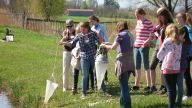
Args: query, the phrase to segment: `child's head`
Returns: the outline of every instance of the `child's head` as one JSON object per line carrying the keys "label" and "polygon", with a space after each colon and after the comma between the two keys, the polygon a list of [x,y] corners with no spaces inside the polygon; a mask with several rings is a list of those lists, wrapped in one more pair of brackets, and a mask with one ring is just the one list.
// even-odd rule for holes
{"label": "child's head", "polygon": [[171,39],[174,44],[175,41],[178,45],[179,44],[178,33],[178,28],[173,24],[169,24],[166,29],[165,33],[167,38],[171,38]]}
{"label": "child's head", "polygon": [[116,26],[117,30],[118,33],[124,30],[128,30],[128,26],[127,22],[123,21],[125,22],[121,21],[119,22],[118,22]]}
{"label": "child's head", "polygon": [[178,26],[182,26],[185,25],[186,21],[186,14],[184,13],[178,13],[176,16],[176,22],[180,25]]}
{"label": "child's head", "polygon": [[143,8],[139,8],[135,10],[135,15],[138,20],[142,19],[146,14],[146,13]]}
{"label": "child's head", "polygon": [[157,11],[156,13],[159,25],[161,26],[165,26],[171,23],[173,23],[173,19],[171,14],[169,10],[168,9],[164,7],[160,7]]}

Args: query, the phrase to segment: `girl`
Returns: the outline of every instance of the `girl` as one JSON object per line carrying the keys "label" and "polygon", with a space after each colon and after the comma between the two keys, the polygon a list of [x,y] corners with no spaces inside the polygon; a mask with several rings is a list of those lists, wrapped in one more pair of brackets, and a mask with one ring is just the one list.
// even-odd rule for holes
{"label": "girl", "polygon": [[[178,13],[176,16],[176,21],[178,24],[180,29],[179,30],[179,35],[181,35],[183,36],[180,36],[180,40],[182,43],[182,49],[181,60],[180,69],[181,71],[178,77],[177,83],[178,85],[178,96],[177,103],[180,107],[182,103],[183,89],[183,74],[186,75],[187,73],[187,68],[189,67],[187,62],[189,57],[189,50],[191,42],[190,43],[189,35],[188,31],[185,25],[186,25],[186,14],[184,13]],[[187,85],[187,84],[191,84],[189,83],[190,79],[187,79],[191,77],[189,76],[185,77],[187,78],[186,81],[187,82],[186,85],[186,87],[190,87],[190,85]]]}
{"label": "girl", "polygon": [[80,22],[80,29],[81,33],[79,33],[75,39],[70,43],[67,43],[66,41],[65,45],[74,47],[75,46],[77,42],[79,42],[80,50],[80,61],[82,72],[82,94],[81,99],[84,99],[86,95],[87,87],[87,81],[89,73],[89,70],[91,66],[93,70],[94,69],[95,61],[96,50],[97,44],[100,44],[99,41],[97,34],[95,32],[91,31],[91,29],[89,25],[89,22]]}
{"label": "girl", "polygon": [[150,79],[149,61],[149,53],[150,45],[149,43],[151,39],[152,39],[150,35],[151,35],[153,29],[153,25],[152,25],[151,21],[145,18],[146,13],[145,12],[142,8],[137,8],[135,12],[135,15],[137,19],[137,24],[135,28],[136,32],[136,39],[134,45],[134,55],[136,72],[135,81],[135,85],[133,86],[133,90],[137,90],[139,89],[139,85],[141,76],[141,61],[143,60],[145,70],[147,86],[147,87],[143,89],[149,91],[150,89],[151,84]]}
{"label": "girl", "polygon": [[[77,89],[78,79],[80,67],[80,57],[79,52],[80,54],[80,48],[78,42],[75,47],[72,51],[72,57],[71,64],[73,68],[73,85],[72,90],[74,96],[77,92]],[[80,25],[78,24],[76,28],[76,34],[77,36],[79,32],[80,34]]]}
{"label": "girl", "polygon": [[133,52],[133,48],[131,44],[131,36],[130,38],[128,31],[127,33],[128,28],[127,27],[127,23],[125,22],[118,22],[117,25],[117,31],[118,33],[114,42],[112,45],[108,43],[105,43],[101,44],[101,47],[111,49],[117,49],[118,54],[116,58],[116,70],[115,68],[116,73],[115,73],[117,78],[118,78],[120,85],[121,92],[120,101],[120,105],[124,107],[122,108],[131,108],[131,101],[129,89],[128,82],[129,77],[130,73],[134,68]]}
{"label": "girl", "polygon": [[[154,57],[152,61],[155,61],[151,63],[151,71],[152,85],[155,84],[155,69],[158,63],[159,62],[161,68],[162,63],[161,62],[160,63],[158,59],[157,57],[157,53],[161,47],[164,40],[166,36],[165,35],[165,31],[168,25],[172,23],[173,23],[173,19],[171,14],[167,8],[163,7],[162,7],[158,9],[157,12],[157,17],[159,28],[158,26],[159,30],[159,35],[158,40],[156,46],[157,44],[156,48],[157,47],[155,51],[156,51]],[[161,73],[161,85],[159,90],[158,93],[158,94],[162,95],[160,94],[164,94],[166,93],[166,89],[164,79]]]}
{"label": "girl", "polygon": [[173,24],[170,24],[166,29],[165,35],[166,33],[166,38],[163,43],[157,55],[157,57],[162,63],[161,69],[165,82],[166,86],[168,90],[168,94],[169,102],[168,108],[174,108],[176,97],[176,87],[177,77],[180,71],[180,64],[181,54],[182,46],[178,38],[178,31],[177,27]]}

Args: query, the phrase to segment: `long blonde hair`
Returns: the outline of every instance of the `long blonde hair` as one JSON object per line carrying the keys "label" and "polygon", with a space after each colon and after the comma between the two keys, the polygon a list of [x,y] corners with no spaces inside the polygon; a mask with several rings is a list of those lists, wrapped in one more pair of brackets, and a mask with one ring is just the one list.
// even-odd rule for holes
{"label": "long blonde hair", "polygon": [[173,24],[169,24],[166,29],[165,34],[166,34],[166,38],[171,38],[172,42],[178,44],[180,43],[178,36],[178,29],[175,24],[171,23]]}

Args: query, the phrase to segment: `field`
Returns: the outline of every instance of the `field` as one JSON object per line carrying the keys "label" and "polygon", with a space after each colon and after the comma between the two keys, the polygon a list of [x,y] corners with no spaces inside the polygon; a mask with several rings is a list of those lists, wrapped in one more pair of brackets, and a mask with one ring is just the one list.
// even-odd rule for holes
{"label": "field", "polygon": [[[78,90],[78,95],[72,95],[71,90],[64,92],[62,90],[62,56],[63,46],[58,46],[59,36],[46,35],[26,30],[13,27],[9,27],[13,32],[15,36],[14,38],[14,42],[0,42],[0,86],[1,90],[5,90],[14,104],[16,108],[40,108],[43,102],[45,94],[46,80],[50,78],[51,74],[53,71],[54,61],[56,56],[55,66],[56,64],[55,73],[56,81],[59,85],[55,92],[51,98],[48,104],[49,108],[85,108],[89,107],[94,108],[119,108],[119,99],[120,93],[119,84],[114,74],[114,66],[115,54],[113,50],[109,52],[109,62],[108,66],[109,80],[107,87],[107,92],[113,96],[110,97],[103,96],[101,92],[95,91],[89,91],[85,100],[80,100],[81,92],[81,73],[79,77]],[[145,86],[144,70],[142,73],[141,90],[137,92],[131,92],[132,104],[133,108],[162,108],[167,107],[168,100],[166,95],[161,96],[154,93],[146,95],[143,93],[143,89]],[[192,100],[188,100],[183,103],[183,108],[188,108],[192,107]],[[0,26],[0,39],[4,38],[5,30],[6,26]],[[133,86],[134,82],[134,77],[131,75],[129,82],[129,86]],[[159,87],[160,79],[159,75],[161,74],[157,70],[157,87]],[[70,78],[70,89],[72,84],[72,71],[70,71],[69,80]],[[57,47],[59,48],[57,57],[56,54],[55,56]],[[153,50],[151,50],[150,53],[151,54]]]}

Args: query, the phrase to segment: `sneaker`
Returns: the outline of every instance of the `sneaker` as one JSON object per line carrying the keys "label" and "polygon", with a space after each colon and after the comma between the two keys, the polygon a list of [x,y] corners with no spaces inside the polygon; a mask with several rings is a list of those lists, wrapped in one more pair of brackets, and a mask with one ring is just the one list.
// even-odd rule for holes
{"label": "sneaker", "polygon": [[152,86],[150,89],[151,92],[157,91],[157,90],[156,86]]}
{"label": "sneaker", "polygon": [[184,101],[188,99],[188,96],[185,96],[181,99]]}
{"label": "sneaker", "polygon": [[161,85],[158,91],[160,91],[166,87],[163,85]]}
{"label": "sneaker", "polygon": [[83,94],[82,94],[81,98],[80,96],[81,100],[84,100],[86,96]]}
{"label": "sneaker", "polygon": [[139,88],[138,86],[133,86],[132,89],[132,91],[136,91],[140,89]]}
{"label": "sneaker", "polygon": [[112,97],[112,95],[106,92],[104,92],[103,95],[108,97]]}
{"label": "sneaker", "polygon": [[157,92],[158,95],[162,95],[166,93],[167,91],[164,89],[161,90]]}
{"label": "sneaker", "polygon": [[63,88],[63,92],[66,92],[68,90],[65,88]]}
{"label": "sneaker", "polygon": [[77,90],[72,90],[72,94],[74,95],[77,94]]}
{"label": "sneaker", "polygon": [[144,88],[144,91],[150,91],[150,87],[148,86]]}

